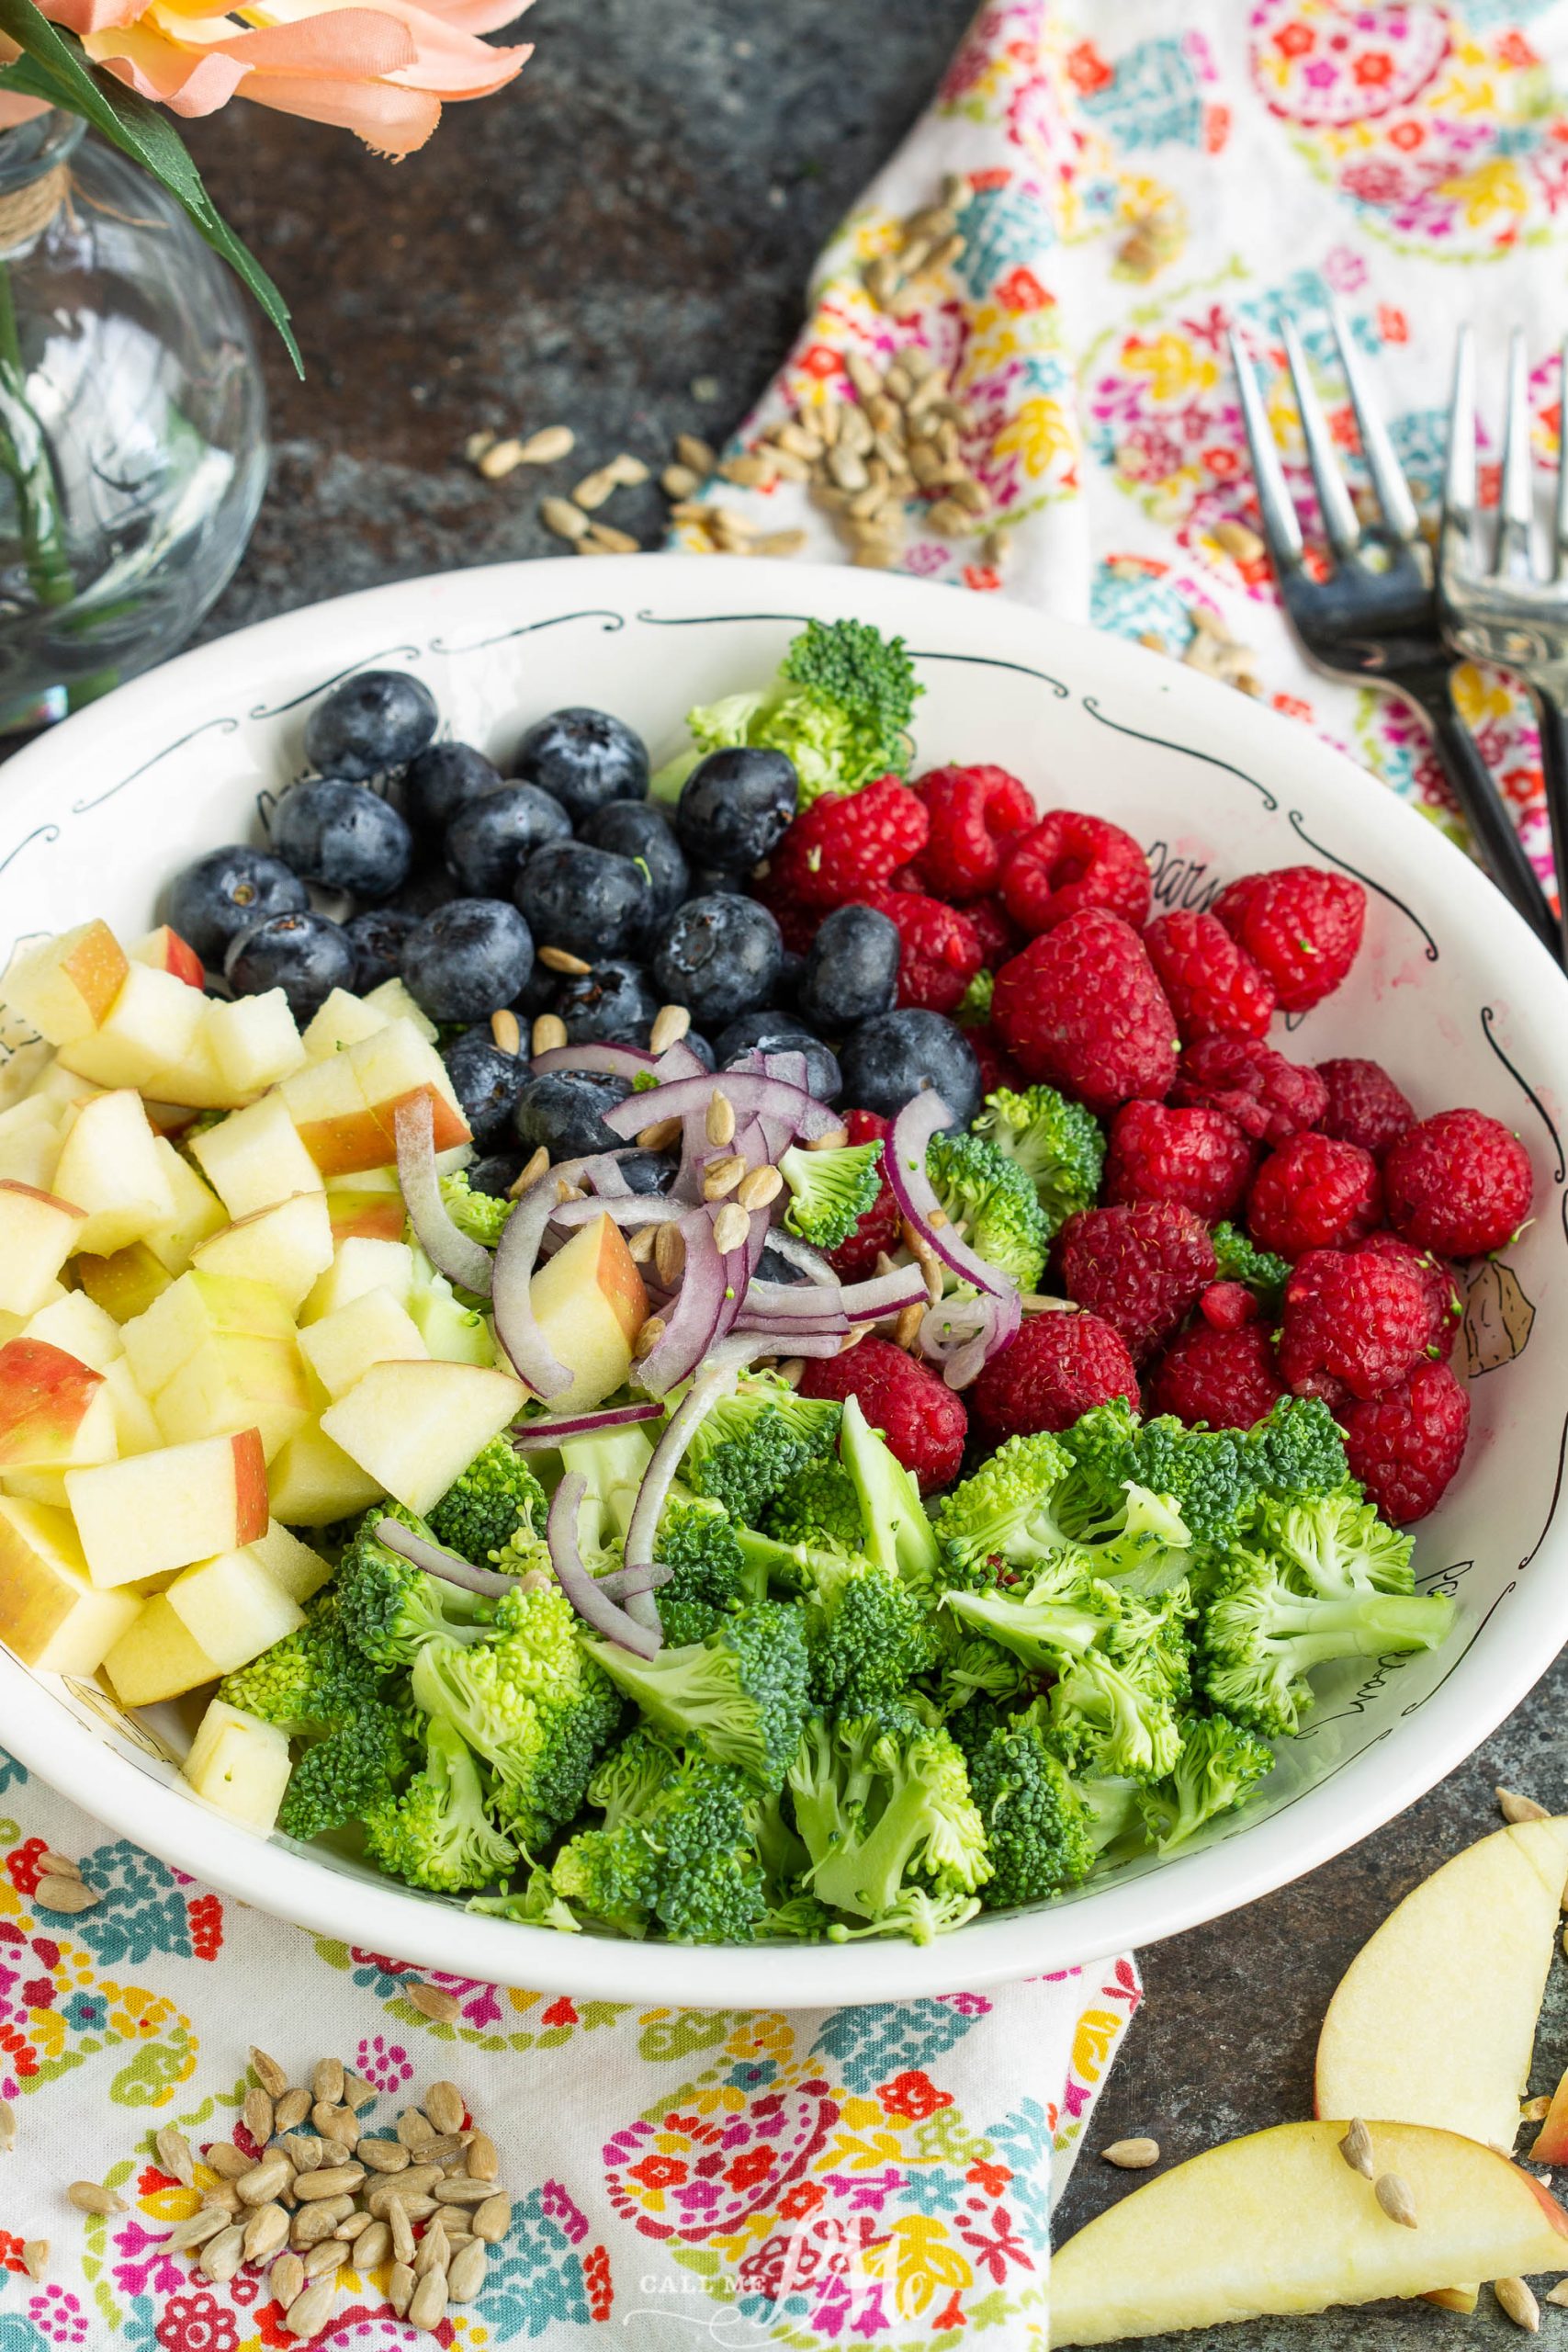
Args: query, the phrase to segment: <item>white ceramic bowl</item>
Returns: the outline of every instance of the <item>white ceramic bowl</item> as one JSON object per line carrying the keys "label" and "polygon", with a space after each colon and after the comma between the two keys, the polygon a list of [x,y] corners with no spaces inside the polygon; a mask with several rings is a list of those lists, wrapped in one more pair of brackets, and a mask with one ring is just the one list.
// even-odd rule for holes
{"label": "white ceramic bowl", "polygon": [[762,679],[806,616],[856,615],[907,637],[927,692],[918,712],[919,762],[995,761],[1023,776],[1041,797],[1109,814],[1149,848],[1158,908],[1201,905],[1232,875],[1304,860],[1356,874],[1369,889],[1367,942],[1349,984],[1278,1042],[1301,1059],[1368,1052],[1385,1061],[1421,1111],[1473,1103],[1520,1132],[1537,1170],[1535,1222],[1472,1286],[1465,1340],[1487,1371],[1473,1381],[1472,1450],[1449,1498],[1419,1532],[1417,1582],[1454,1595],[1459,1623],[1439,1655],[1336,1671],[1303,1738],[1287,1747],[1264,1796],[1196,1850],[1132,1868],[1037,1912],[985,1917],[926,1950],[891,1941],[782,1950],[699,1950],[556,1934],[476,1917],[311,1849],[255,1837],[185,1794],[171,1757],[95,1686],[32,1675],[0,1650],[0,1744],[91,1813],[192,1874],[311,1928],[431,1967],[584,1996],[724,2006],[819,2005],[913,1996],[1053,1971],[1211,1919],[1311,1869],[1391,1818],[1466,1756],[1529,1690],[1568,1635],[1568,1580],[1558,1507],[1568,1428],[1568,1273],[1562,1127],[1568,1099],[1568,993],[1546,955],[1481,875],[1430,827],[1306,729],[1169,661],[993,599],[876,574],[772,563],[642,558],[509,565],[389,586],[280,617],[186,655],[73,718],[12,761],[0,782],[0,962],[17,937],[100,914],[130,933],[149,925],[164,878],[200,849],[254,831],[264,797],[299,770],[305,717],[326,687],[361,665],[409,665],[431,684],[449,729],[505,760],[525,725],[559,704],[596,703],[637,725],[658,758],[679,745],[684,708]]}

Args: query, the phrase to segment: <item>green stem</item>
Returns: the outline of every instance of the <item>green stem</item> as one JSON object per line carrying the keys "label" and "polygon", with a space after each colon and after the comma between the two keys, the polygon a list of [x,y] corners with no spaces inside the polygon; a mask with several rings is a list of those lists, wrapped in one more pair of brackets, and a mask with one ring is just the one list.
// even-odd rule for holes
{"label": "green stem", "polygon": [[71,602],[77,591],[66,554],[63,517],[46,439],[28,401],[8,264],[0,258],[0,469],[9,475],[16,487],[28,577],[41,605],[57,607]]}

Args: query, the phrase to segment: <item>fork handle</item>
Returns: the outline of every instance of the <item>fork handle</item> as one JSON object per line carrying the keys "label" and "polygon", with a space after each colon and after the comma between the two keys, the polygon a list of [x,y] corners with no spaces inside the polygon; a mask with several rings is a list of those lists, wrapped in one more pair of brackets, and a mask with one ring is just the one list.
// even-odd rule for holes
{"label": "fork handle", "polygon": [[[1491,878],[1559,964],[1564,957],[1563,935],[1519,838],[1510,813],[1470,730],[1454,709],[1447,677],[1416,697],[1431,727],[1440,762]],[[1556,731],[1559,753],[1568,752],[1568,741],[1560,724]],[[1568,852],[1568,831],[1560,836]],[[1568,761],[1561,773],[1568,777]]]}
{"label": "fork handle", "polygon": [[1530,688],[1540,736],[1544,792],[1551,842],[1559,905],[1558,932],[1560,959],[1568,952],[1568,716],[1562,694],[1554,684],[1536,684]]}

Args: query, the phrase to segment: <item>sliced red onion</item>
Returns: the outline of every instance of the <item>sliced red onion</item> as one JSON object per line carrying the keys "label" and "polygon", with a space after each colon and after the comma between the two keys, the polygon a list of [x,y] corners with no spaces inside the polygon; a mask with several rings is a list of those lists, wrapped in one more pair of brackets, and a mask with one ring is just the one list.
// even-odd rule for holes
{"label": "sliced red onion", "polygon": [[983,1367],[1015,1337],[1021,1319],[1021,1303],[1015,1290],[1010,1299],[991,1295],[948,1298],[929,1307],[921,1324],[917,1342],[921,1355],[942,1365],[946,1385],[956,1390],[969,1385]]}
{"label": "sliced red onion", "polygon": [[783,1328],[788,1328],[797,1319],[808,1322],[821,1321],[837,1311],[852,1324],[881,1320],[927,1298],[924,1278],[919,1267],[908,1265],[851,1285],[835,1286],[837,1296],[825,1287],[813,1284],[779,1284],[753,1279],[744,1303],[747,1312],[772,1317]]}
{"label": "sliced red onion", "polygon": [[656,1399],[569,1415],[544,1416],[513,1428],[510,1440],[515,1451],[527,1452],[550,1448],[570,1439],[604,1430],[661,1418],[663,1408]]}
{"label": "sliced red onion", "polygon": [[699,1077],[682,1079],[631,1096],[603,1113],[604,1123],[614,1134],[631,1139],[646,1126],[668,1117],[682,1117],[694,1110],[705,1115],[716,1086],[721,1087],[739,1118],[756,1117],[791,1123],[792,1130],[809,1139],[833,1131],[841,1125],[836,1114],[801,1089],[787,1086],[775,1080],[746,1072],[726,1071],[716,1075],[704,1071]]}
{"label": "sliced red onion", "polygon": [[578,1182],[586,1182],[601,1198],[619,1199],[632,1196],[632,1190],[618,1164],[620,1154],[606,1152],[592,1156],[581,1162]]}
{"label": "sliced red onion", "polygon": [[655,1068],[655,1057],[651,1052],[625,1044],[595,1043],[549,1048],[532,1057],[530,1068],[534,1075],[572,1071],[625,1078],[632,1081]]}
{"label": "sliced red onion", "polygon": [[434,1118],[429,1096],[423,1091],[399,1104],[395,1114],[394,1131],[399,1182],[413,1233],[432,1263],[446,1278],[488,1298],[491,1292],[494,1268],[491,1252],[457,1227],[442,1198],[434,1142]]}
{"label": "sliced red onion", "polygon": [[712,1077],[706,1066],[692,1047],[683,1041],[677,1041],[653,1062],[653,1072],[660,1083],[694,1077]]}
{"label": "sliced red onion", "polygon": [[731,1340],[715,1351],[715,1359],[694,1384],[671,1417],[646,1468],[626,1532],[624,1551],[627,1566],[653,1563],[658,1532],[666,1501],[688,1446],[700,1422],[719,1400],[734,1389],[740,1372],[758,1354],[767,1351],[766,1343],[761,1340],[741,1344]]}
{"label": "sliced red onion", "polygon": [[623,1197],[585,1199],[562,1203],[552,1212],[551,1225],[568,1231],[607,1216],[619,1227],[633,1227],[673,1221],[689,1213],[692,1203],[681,1203],[664,1195],[643,1195],[628,1193]]}
{"label": "sliced red onion", "polygon": [[1018,1288],[1011,1279],[973,1250],[957,1236],[950,1221],[935,1221],[942,1213],[926,1169],[927,1148],[933,1135],[953,1125],[953,1114],[934,1089],[914,1095],[897,1117],[883,1157],[888,1182],[899,1208],[946,1266],[977,1289],[999,1296]]}
{"label": "sliced red onion", "polygon": [[734,1258],[720,1256],[714,1240],[714,1215],[707,1207],[687,1207],[679,1222],[685,1246],[684,1266],[664,1333],[635,1370],[637,1383],[652,1396],[660,1396],[689,1376],[732,1320],[747,1281],[743,1260],[739,1270],[739,1290]]}
{"label": "sliced red onion", "polygon": [[375,1532],[379,1542],[425,1572],[440,1579],[485,1597],[498,1597],[517,1589],[518,1579],[476,1566],[451,1552],[429,1543],[395,1520],[386,1516],[378,1521]]}
{"label": "sliced red onion", "polygon": [[662,1588],[673,1579],[674,1568],[663,1564],[641,1564],[620,1568],[595,1579],[599,1590],[617,1601],[631,1601]]}
{"label": "sliced red onion", "polygon": [[811,1283],[837,1290],[841,1287],[839,1278],[819,1250],[780,1225],[769,1234],[769,1245],[790,1263],[797,1267]]}
{"label": "sliced red onion", "polygon": [[653,1657],[662,1645],[662,1633],[637,1623],[616,1603],[582,1564],[576,1529],[587,1483],[581,1473],[570,1473],[562,1477],[551,1500],[547,1523],[547,1538],[553,1566],[565,1596],[578,1614],[609,1640],[644,1657]]}
{"label": "sliced red onion", "polygon": [[492,1302],[496,1336],[520,1378],[538,1396],[547,1400],[570,1386],[573,1374],[555,1358],[535,1317],[531,1305],[530,1283],[545,1230],[557,1206],[558,1170],[547,1170],[521,1195],[504,1226],[493,1262]]}

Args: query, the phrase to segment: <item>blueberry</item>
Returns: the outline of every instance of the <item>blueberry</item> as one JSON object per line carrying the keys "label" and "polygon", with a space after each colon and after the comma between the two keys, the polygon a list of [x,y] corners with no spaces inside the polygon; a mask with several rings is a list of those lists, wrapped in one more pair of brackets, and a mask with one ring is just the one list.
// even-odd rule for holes
{"label": "blueberry", "polygon": [[329,889],[372,900],[383,899],[400,887],[408,875],[412,841],[405,820],[390,804],[363,785],[325,778],[299,784],[283,795],[273,818],[273,840],[277,853],[297,874]]}
{"label": "blueberry", "polygon": [[444,848],[446,862],[467,896],[510,896],[523,863],[547,842],[570,839],[571,822],[558,802],[537,786],[525,784],[501,784],[465,804],[446,831]]}
{"label": "blueberry", "polygon": [[278,857],[237,842],[212,851],[182,870],[170,887],[166,903],[167,920],[212,971],[221,969],[226,950],[233,937],[271,915],[304,910],[309,901],[305,885]]}
{"label": "blueberry", "polygon": [[747,877],[744,873],[697,862],[690,865],[689,896],[709,896],[716,894],[739,894],[745,891]]}
{"label": "blueberry", "polygon": [[541,1012],[554,1009],[555,999],[560,984],[560,976],[536,959],[531,975],[513,1001],[512,1009],[525,1026]]}
{"label": "blueberry", "polygon": [[688,1031],[681,1043],[694,1054],[708,1072],[716,1071],[717,1058],[713,1044],[701,1033],[694,1029]]}
{"label": "blueberry", "polygon": [[807,1057],[807,1090],[818,1099],[829,1102],[838,1099],[843,1086],[840,1065],[833,1052],[802,1023],[771,1010],[750,1012],[728,1023],[716,1041],[720,1068],[732,1069],[748,1052],[800,1052]]}
{"label": "blueberry", "polygon": [[859,1025],[842,1043],[840,1052],[845,1099],[852,1104],[893,1119],[916,1093],[932,1088],[940,1091],[959,1125],[966,1125],[979,1109],[982,1074],[974,1049],[961,1029],[941,1013],[919,1008],[905,1008],[880,1014]]}
{"label": "blueberry", "polygon": [[351,989],[355,975],[355,950],[342,927],[319,913],[308,910],[274,914],[232,939],[224,959],[224,973],[235,996],[255,995],[281,988],[297,1023],[305,1024],[334,988]]}
{"label": "blueberry", "polygon": [[311,766],[321,775],[358,783],[411,761],[431,741],[439,717],[434,697],[423,682],[404,672],[365,671],[342,682],[313,711],[305,729],[305,753]]}
{"label": "blueberry", "polygon": [[795,813],[799,787],[794,764],[782,752],[739,746],[713,752],[699,762],[682,786],[674,822],[682,847],[692,861],[722,869],[748,873],[774,848]]}
{"label": "blueberry", "polygon": [[478,751],[464,742],[432,742],[411,762],[402,779],[402,806],[412,828],[431,836],[444,831],[465,804],[498,787],[502,780],[496,767]]}
{"label": "blueberry", "polygon": [[410,936],[403,952],[402,977],[424,1012],[435,1022],[474,1022],[511,1004],[530,976],[534,960],[533,940],[526,922],[508,902],[492,899],[461,898],[436,909]]}
{"label": "blueberry", "polygon": [[690,895],[691,886],[688,865],[666,811],[650,802],[621,800],[609,803],[581,825],[579,838],[593,846],[640,862],[646,866],[652,893],[654,921],[664,921]]}
{"label": "blueberry", "polygon": [[443,865],[429,865],[414,872],[393,898],[392,904],[399,910],[411,912],[421,921],[440,906],[449,903],[460,895],[456,882]]}
{"label": "blueberry", "polygon": [[400,973],[404,944],[421,918],[405,908],[379,907],[356,914],[344,925],[344,933],[352,944],[355,956],[354,991],[362,996]]}
{"label": "blueberry", "polygon": [[902,942],[897,927],[888,916],[863,905],[851,904],[835,909],[821,923],[806,956],[795,997],[804,1019],[830,1035],[840,1035],[892,1008],[896,998]]}
{"label": "blueberry", "polygon": [[566,949],[588,959],[622,955],[642,944],[650,926],[652,894],[647,874],[628,858],[574,841],[549,843],[534,854],[517,877],[513,895],[540,944]]}
{"label": "blueberry", "polygon": [[565,978],[555,995],[554,1009],[566,1024],[569,1042],[574,1045],[612,1041],[644,1046],[661,1002],[642,966],[618,957],[601,958],[588,974]]}
{"label": "blueberry", "polygon": [[580,822],[610,801],[646,798],[650,780],[648,752],[639,737],[620,720],[591,708],[570,707],[554,712],[526,730],[513,762],[519,778],[541,786],[558,800],[575,822]]}
{"label": "blueberry", "polygon": [[667,928],[653,958],[654,978],[664,1001],[687,1005],[697,1021],[716,1027],[767,1002],[777,979],[784,950],[776,920],[758,901],[734,893],[716,893],[685,901]]}
{"label": "blueberry", "polygon": [[470,1191],[499,1198],[506,1196],[520,1174],[525,1162],[521,1154],[509,1150],[483,1155],[470,1163],[466,1171]]}
{"label": "blueberry", "polygon": [[554,1161],[623,1148],[623,1139],[604,1125],[602,1114],[630,1091],[627,1081],[601,1075],[574,1072],[551,1072],[526,1080],[513,1111],[513,1127],[525,1154],[543,1145]]}
{"label": "blueberry", "polygon": [[766,1244],[761,1251],[756,1270],[757,1279],[779,1283],[796,1283],[807,1279],[803,1270],[771,1244]]}
{"label": "blueberry", "polygon": [[671,1190],[679,1169],[679,1159],[674,1154],[638,1150],[624,1153],[617,1164],[621,1173],[632,1192],[640,1195],[663,1195]]}
{"label": "blueberry", "polygon": [[482,1150],[503,1145],[511,1137],[511,1116],[518,1096],[530,1073],[526,1058],[502,1052],[495,1044],[488,1029],[476,1027],[463,1032],[442,1046],[442,1055],[460,1106],[478,1148]]}

